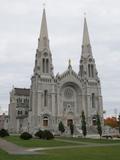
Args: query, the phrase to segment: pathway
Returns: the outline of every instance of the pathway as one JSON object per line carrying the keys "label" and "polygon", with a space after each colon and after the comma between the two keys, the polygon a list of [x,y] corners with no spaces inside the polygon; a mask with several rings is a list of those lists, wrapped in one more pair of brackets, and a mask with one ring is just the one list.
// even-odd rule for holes
{"label": "pathway", "polygon": [[11,154],[26,155],[30,155],[33,154],[31,155],[37,154],[41,154],[34,151],[29,151],[29,149],[24,147],[21,147],[17,145],[12,143],[0,138],[0,147],[1,149],[6,151],[7,153]]}
{"label": "pathway", "polygon": [[120,146],[120,143],[115,143],[117,144],[92,144],[80,145],[66,146],[60,146],[52,147],[38,148],[28,149],[28,151],[39,151],[52,150],[65,149],[78,148],[82,148],[95,147],[100,147],[113,146]]}

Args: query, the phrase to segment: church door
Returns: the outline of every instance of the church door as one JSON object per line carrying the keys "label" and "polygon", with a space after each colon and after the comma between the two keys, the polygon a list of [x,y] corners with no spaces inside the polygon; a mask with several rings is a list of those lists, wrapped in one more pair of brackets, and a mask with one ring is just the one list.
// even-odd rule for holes
{"label": "church door", "polygon": [[72,119],[68,119],[67,122],[67,126],[71,126],[69,125],[73,124],[73,120]]}

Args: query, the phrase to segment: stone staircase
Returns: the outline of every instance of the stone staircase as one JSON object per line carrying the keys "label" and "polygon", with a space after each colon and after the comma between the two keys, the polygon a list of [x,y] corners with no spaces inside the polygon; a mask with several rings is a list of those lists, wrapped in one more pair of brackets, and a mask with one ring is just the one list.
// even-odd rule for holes
{"label": "stone staircase", "polygon": [[87,127],[87,134],[92,135],[93,134],[97,134],[98,132],[96,126],[89,126],[91,127]]}

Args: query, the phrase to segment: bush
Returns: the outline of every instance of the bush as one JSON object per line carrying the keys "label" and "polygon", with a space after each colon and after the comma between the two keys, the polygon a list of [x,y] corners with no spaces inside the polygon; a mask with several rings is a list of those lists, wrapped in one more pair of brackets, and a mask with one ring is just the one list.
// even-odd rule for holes
{"label": "bush", "polygon": [[21,134],[20,137],[21,139],[28,140],[32,138],[32,135],[27,132],[25,132]]}
{"label": "bush", "polygon": [[53,139],[54,138],[53,134],[49,131],[48,130],[44,130],[43,133],[42,138],[48,140]]}
{"label": "bush", "polygon": [[38,138],[42,139],[44,131],[40,130],[39,131],[35,133],[35,137],[39,137]]}
{"label": "bush", "polygon": [[53,134],[49,131],[47,130],[41,131],[43,130],[39,130],[39,131],[35,133],[35,137],[37,137],[41,139],[44,139],[49,140],[54,138]]}
{"label": "bush", "polygon": [[0,137],[4,137],[9,136],[9,134],[7,130],[3,129],[1,129],[0,132]]}
{"label": "bush", "polygon": [[63,121],[61,121],[58,126],[58,128],[61,133],[61,134],[65,132],[65,128],[63,123],[61,122]]}

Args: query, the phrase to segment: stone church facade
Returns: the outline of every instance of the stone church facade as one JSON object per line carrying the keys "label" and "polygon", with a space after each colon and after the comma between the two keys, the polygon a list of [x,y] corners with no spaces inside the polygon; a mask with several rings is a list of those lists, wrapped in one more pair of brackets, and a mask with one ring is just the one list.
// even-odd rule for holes
{"label": "stone church facade", "polygon": [[58,132],[58,125],[61,120],[66,128],[66,133],[70,124],[73,123],[75,127],[75,129],[79,131],[81,127],[81,115],[82,111],[84,111],[88,128],[95,125],[96,115],[98,113],[103,121],[103,107],[101,91],[101,86],[100,81],[96,67],[95,60],[93,56],[89,36],[86,18],[84,20],[84,28],[83,35],[82,50],[79,67],[79,71],[77,74],[72,68],[71,62],[69,59],[68,69],[67,67],[66,71],[60,74],[54,75],[53,65],[52,60],[52,54],[50,48],[48,32],[46,16],[45,9],[44,8],[43,12],[40,35],[38,41],[38,47],[36,51],[35,64],[33,74],[31,79],[30,94],[29,99],[30,103],[29,108],[29,113],[27,118],[30,132],[33,132],[39,129],[48,129],[54,132]]}
{"label": "stone church facade", "polygon": [[59,122],[62,121],[66,128],[68,127],[70,123],[73,123],[76,128],[81,126],[81,112],[84,111],[86,117],[87,125],[90,126],[94,125],[96,115],[98,112],[102,120],[103,114],[103,107],[100,81],[96,67],[95,61],[92,54],[91,44],[90,43],[88,29],[86,19],[85,17],[84,22],[84,27],[83,38],[82,51],[79,68],[79,73],[76,73],[72,68],[70,60],[68,66],[65,72],[61,74],[54,75],[52,59],[52,54],[50,48],[48,33],[46,17],[45,9],[44,8],[41,26],[41,30],[40,35],[38,41],[38,46],[36,54],[35,64],[34,71],[33,75],[31,79],[30,100],[30,114],[29,119],[30,117],[31,131],[38,128],[45,129],[49,129],[53,131],[57,131]]}

